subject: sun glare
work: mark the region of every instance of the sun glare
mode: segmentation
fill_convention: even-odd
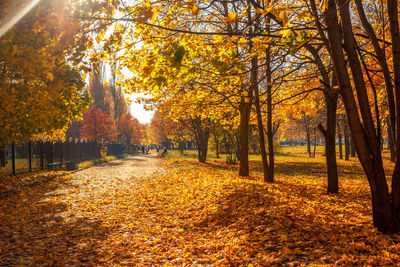
[[[0,30],[0,37],[2,36],[9,30],[22,18],[38,3],[41,1],[39,0],[32,0],[30,1],[26,1],[24,5],[14,14],[9,15],[11,16],[6,17],[5,21],[3,21]]]

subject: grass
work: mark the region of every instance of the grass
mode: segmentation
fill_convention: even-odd
[[[326,159],[324,155],[325,150],[324,146],[316,146],[316,156],[313,158],[308,156],[307,150],[307,146],[282,146],[280,149],[279,154],[275,155],[275,173],[290,176],[303,175],[305,174],[323,179],[326,179]],[[337,145],[337,162],[339,178],[344,176],[352,179],[365,178],[364,172],[359,162],[357,157],[350,157],[350,160],[339,159],[339,150]],[[184,159],[196,161],[197,159],[197,150],[185,150],[183,156],[179,150],[169,150],[166,159]],[[261,155],[251,154],[249,155],[250,169],[254,175],[261,175],[262,170],[261,159]],[[225,163],[226,155],[221,153],[219,158],[216,157],[215,151],[209,150],[207,158],[207,164],[212,165],[220,165]],[[383,157],[384,167],[389,181],[395,165],[389,161],[389,150],[383,150]],[[239,163],[224,168],[235,172],[238,171]]]
[[[16,172],[19,173],[27,172],[29,169],[29,162],[28,158],[18,158],[15,160],[16,166]],[[12,173],[12,160],[8,159],[5,167],[1,167],[0,170],[0,177],[2,177],[13,174]],[[32,158],[32,169],[37,171],[40,167],[40,158]]]
[[[99,158],[82,162],[78,164],[79,169],[87,168],[93,166],[108,162],[118,159],[120,159],[128,156],[130,154],[124,153],[122,154],[112,155]]]

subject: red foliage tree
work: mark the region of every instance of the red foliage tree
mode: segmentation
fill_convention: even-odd
[[[132,143],[139,144],[142,138],[142,133],[141,128],[142,128],[138,120],[135,118],[129,113],[124,113],[119,120],[118,129],[121,134],[124,141],[124,143],[128,145]]]
[[[116,126],[110,115],[93,106],[85,112],[83,116],[83,125],[80,131],[81,137],[86,139],[93,140],[114,141],[117,136]]]

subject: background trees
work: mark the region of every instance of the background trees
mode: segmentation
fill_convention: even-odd
[[[93,106],[84,113],[83,118],[82,127],[80,130],[80,137],[93,141],[97,140],[106,141],[110,142],[116,140],[117,136],[116,128],[115,123],[112,119],[109,114]]]
[[[139,144],[142,137],[142,128],[140,124],[137,119],[133,117],[130,113],[124,113],[119,120],[118,125],[118,130],[124,143],[128,146],[132,143],[133,144]]]

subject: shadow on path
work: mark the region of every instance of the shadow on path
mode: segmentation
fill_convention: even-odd
[[[53,181],[20,193],[0,201],[0,266],[32,266],[93,265],[100,259],[100,255],[96,248],[98,243],[106,239],[113,229],[103,227],[96,218],[82,217],[72,214],[67,215],[68,207],[63,201],[67,196],[64,192],[75,188],[68,179]]]

